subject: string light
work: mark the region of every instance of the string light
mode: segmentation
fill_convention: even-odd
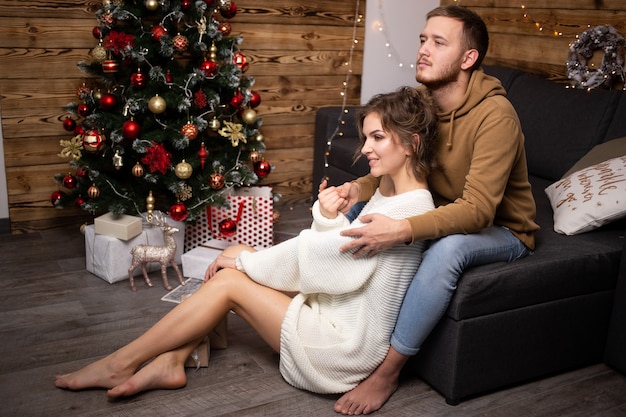
[[[395,48],[391,42],[389,34],[387,30],[387,26],[384,13],[383,6],[383,0],[378,0],[378,5],[380,20],[377,24],[377,30],[383,34],[385,38],[386,55],[388,59],[394,59],[397,63],[399,68],[407,68],[413,70],[415,69],[415,63],[411,61],[408,65],[400,59],[400,55]]]
[[[342,89],[340,93],[342,100],[341,110],[337,120],[337,126],[331,135],[327,138],[326,145],[326,150],[324,154],[324,179],[326,176],[326,171],[329,165],[328,158],[329,158],[333,140],[337,137],[342,137],[344,133],[340,130],[346,125],[345,117],[350,112],[347,108],[347,102],[349,82],[353,72],[353,59],[354,51],[359,42],[357,38],[357,29],[359,24],[363,21],[363,16],[359,13],[360,5],[360,0],[356,0],[355,13],[352,35],[351,45],[348,59],[343,65],[347,67],[345,78],[342,84]]]

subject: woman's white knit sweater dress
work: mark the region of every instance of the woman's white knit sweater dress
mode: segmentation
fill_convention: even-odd
[[[339,231],[347,227],[359,227],[363,225],[357,218],[351,225],[341,213],[335,220],[322,217],[317,202],[313,205],[313,223],[311,229],[302,231],[298,236],[275,246],[258,252],[242,252],[237,259],[237,268],[247,274],[256,282],[276,289],[298,292],[289,307],[281,327],[280,358],[280,372],[287,382],[296,387],[318,393],[340,393],[348,391],[372,373],[386,356],[398,312],[406,290],[420,263],[424,244],[420,242],[411,245],[400,244],[376,256],[365,259],[354,259],[350,253],[339,253],[339,247],[352,238],[339,236]],[[377,191],[360,214],[380,213],[392,218],[401,219],[419,214],[434,208],[431,193],[426,190],[416,190],[391,197],[384,197]]]

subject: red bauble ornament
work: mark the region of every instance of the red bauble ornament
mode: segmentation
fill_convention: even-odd
[[[73,131],[76,127],[76,121],[69,117],[65,117],[67,118],[63,120],[63,126],[65,130],[69,131]]]
[[[219,233],[226,237],[230,237],[236,234],[237,228],[237,222],[229,218],[226,219],[219,222]]]
[[[194,140],[197,136],[199,132],[197,127],[192,123],[187,123],[182,126],[182,127],[180,132],[190,140]]]
[[[235,3],[231,2],[229,6],[224,8],[220,8],[220,14],[224,17],[229,19],[234,17],[236,15],[237,11],[237,7]]]
[[[92,33],[93,37],[96,39],[100,40],[102,37],[102,32],[99,27],[98,28],[97,26],[93,28]]]
[[[141,133],[141,125],[132,119],[125,121],[122,127],[122,134],[126,139],[133,140],[139,137]]]
[[[218,190],[224,187],[225,181],[224,177],[222,174],[218,173],[212,173],[210,177],[210,185],[212,189],[217,190]]]
[[[184,35],[178,34],[173,38],[173,45],[174,49],[180,52],[184,51],[188,48],[189,44],[189,40]]]
[[[190,9],[191,5],[191,0],[182,0],[181,3],[181,10],[185,10],[185,11]]]
[[[83,99],[86,96],[90,94],[91,90],[90,86],[89,88],[84,82],[80,87],[77,88],[76,94],[79,99]]]
[[[82,139],[83,148],[88,152],[92,153],[96,153],[100,151],[105,145],[105,138],[102,133],[95,129],[90,129],[83,134]]]
[[[222,22],[218,25],[218,29],[222,34],[224,36],[229,36],[231,32],[232,28],[229,22]]]
[[[253,164],[255,165],[254,166],[254,171],[258,177],[262,179],[268,176],[271,172],[271,164],[263,159]]]
[[[244,98],[243,94],[238,90],[236,94],[232,97],[229,103],[232,107],[237,108],[241,107],[242,103],[243,105]]]
[[[91,108],[88,104],[84,103],[82,103],[78,105],[77,110],[78,114],[83,117],[84,117],[88,116],[91,112]]]
[[[82,126],[78,126],[73,130],[74,135],[83,135],[85,131],[83,126],[81,125]]]
[[[107,74],[111,74],[116,73],[119,69],[119,64],[117,61],[108,59],[109,60],[105,60],[101,63],[103,72]]]
[[[145,75],[139,70],[138,71],[132,74],[130,78],[131,85],[132,85],[137,88],[141,88],[144,87],[147,82],[147,79]]]
[[[214,77],[217,73],[217,63],[211,60],[205,60],[200,64],[199,68],[204,72],[207,77]]]
[[[106,93],[101,95],[101,97],[99,101],[99,105],[102,110],[107,111],[113,110],[116,107],[117,103],[117,97],[114,95],[110,93]]]
[[[167,31],[163,26],[159,25],[155,25],[151,30],[151,36],[154,41],[159,41],[161,37],[167,34]]]
[[[75,201],[75,205],[80,208],[86,201],[86,199],[81,196],[78,196]]]
[[[186,206],[182,203],[178,202],[174,204],[169,208],[169,216],[175,221],[184,221],[188,216],[188,210]]]
[[[59,191],[56,191],[52,193],[50,197],[50,201],[54,207],[60,207],[61,203],[61,201],[65,195],[63,192]]]
[[[64,177],[62,182],[64,187],[68,189],[72,189],[76,187],[77,183],[77,179],[73,175],[69,174]]]
[[[204,142],[202,142],[201,145],[200,149],[198,152],[198,156],[200,160],[201,168],[203,170],[204,170],[206,159],[208,155],[208,151],[206,149]]]
[[[233,54],[233,63],[238,66],[241,70],[242,72],[246,71],[249,65],[247,61],[247,57],[242,53],[238,51]]]
[[[79,167],[76,172],[76,176],[80,178],[87,178],[89,173],[88,168],[84,167]]]
[[[251,94],[250,102],[250,106],[253,108],[255,108],[259,106],[261,102],[261,98],[260,94],[256,91],[252,91]]]

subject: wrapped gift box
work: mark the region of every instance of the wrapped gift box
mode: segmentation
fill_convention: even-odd
[[[110,283],[114,283],[128,278],[128,270],[132,261],[131,249],[135,246],[141,244],[146,244],[160,246],[164,245],[162,228],[145,224],[140,234],[130,240],[123,240],[113,237],[95,233],[95,225],[87,225],[85,229],[86,267],[88,271]],[[185,227],[183,222],[176,222],[167,217],[167,223],[180,230],[174,235],[177,245],[175,257],[177,264],[181,264],[184,245],[184,233]],[[150,263],[145,267],[149,272],[160,270],[160,265],[156,263]],[[141,274],[141,268],[137,268],[134,272],[134,276]]]
[[[231,243],[223,240],[215,239],[211,239],[198,246],[182,255],[182,259],[183,275],[189,278],[204,279],[205,273],[209,265],[224,249],[228,247]]]
[[[129,240],[139,235],[142,231],[142,220],[140,217],[127,215],[123,214],[117,215],[109,212],[94,219],[95,233],[109,236],[123,240]]]

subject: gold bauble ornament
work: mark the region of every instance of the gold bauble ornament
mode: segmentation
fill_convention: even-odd
[[[242,112],[241,117],[243,122],[249,125],[254,124],[257,120],[257,112],[254,110],[250,108],[246,109]]]
[[[93,199],[95,199],[99,197],[100,193],[100,191],[98,187],[94,184],[88,189],[88,196]]]
[[[155,114],[159,114],[163,113],[166,109],[166,101],[161,97],[157,95],[156,95],[150,99],[148,103],[148,107],[151,112]]]
[[[159,2],[156,0],[146,0],[145,2],[145,6],[147,10],[153,11],[157,10],[157,9],[159,6]]]
[[[186,179],[190,177],[192,174],[192,170],[193,172],[192,166],[183,159],[181,162],[176,165],[175,170],[175,174],[178,178],[182,179]]]
[[[95,62],[102,63],[107,57],[107,52],[105,48],[101,45],[96,45],[91,52],[92,57]]]
[[[214,131],[216,131],[220,129],[221,125],[220,121],[215,117],[213,117],[209,122],[209,128]]]
[[[132,174],[136,177],[140,177],[144,175],[144,169],[142,165],[138,162],[133,166],[132,170]]]
[[[255,140],[258,142],[262,142],[264,141],[264,137],[260,132],[256,135]]]
[[[102,95],[102,92],[99,88],[95,90],[93,94],[94,99],[99,101],[101,99]]]

